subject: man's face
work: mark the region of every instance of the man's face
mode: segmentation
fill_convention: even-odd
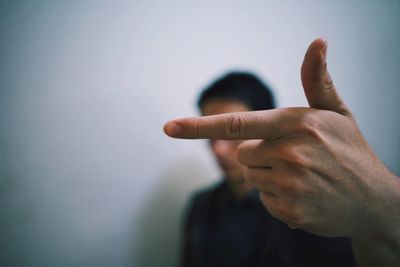
[[[244,169],[242,165],[240,165],[237,159],[237,151],[238,147],[241,142],[240,140],[210,140],[210,145],[213,153],[217,161],[219,166],[223,172],[225,176],[225,178],[231,181],[242,180],[243,178],[243,173]],[[248,106],[238,101],[228,100],[208,100],[203,104],[202,108],[202,112],[205,116],[225,113],[238,112],[249,111]]]

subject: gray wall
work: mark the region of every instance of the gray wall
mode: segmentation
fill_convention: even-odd
[[[307,104],[301,89],[299,71],[304,53],[310,41],[319,36],[327,36],[329,43],[328,64],[340,93],[356,115],[362,130],[377,153],[390,168],[400,174],[400,104],[400,1],[394,1],[280,1],[199,1],[193,4],[186,1],[1,1],[0,9],[0,266],[175,266],[177,259],[180,217],[191,190],[218,180],[219,173],[211,159],[204,141],[181,141],[167,139],[161,131],[163,123],[171,118],[195,114],[194,101],[199,89],[217,75],[228,69],[237,68],[254,70],[274,87],[280,106],[301,106]]]

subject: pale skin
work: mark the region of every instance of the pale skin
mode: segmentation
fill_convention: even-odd
[[[327,44],[325,39],[319,38],[311,43],[305,55],[301,70],[302,85],[310,107],[292,108],[284,108],[264,111],[232,113],[194,118],[186,118],[170,121],[164,127],[165,134],[175,138],[194,139],[234,139],[245,140],[238,149],[238,161],[246,167],[244,175],[246,180],[260,191],[260,198],[266,208],[272,215],[286,223],[293,228],[298,228],[324,236],[346,236],[352,240],[356,260],[359,266],[400,266],[400,178],[386,168],[372,150],[361,133],[353,116],[337,92],[329,75],[326,62]]]
[[[244,180],[244,175],[245,167],[239,163],[237,155],[238,153],[238,148],[242,141],[240,140],[209,140],[210,147],[216,161],[224,175],[224,178],[230,190],[236,199],[241,199],[252,189],[251,185]],[[248,106],[238,101],[223,99],[211,99],[202,104],[201,112],[203,116],[207,116],[228,113],[249,111]]]

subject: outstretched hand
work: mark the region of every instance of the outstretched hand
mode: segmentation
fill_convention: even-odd
[[[262,111],[222,114],[220,115],[172,120],[164,126],[165,133],[173,138],[196,139],[202,138],[213,139],[233,139],[248,140],[241,144],[238,154],[239,162],[246,166],[245,179],[259,190],[262,202],[271,214],[294,228],[298,228],[314,233],[326,236],[346,236],[356,239],[378,239],[393,235],[393,231],[400,235],[399,229],[400,209],[399,201],[400,183],[396,176],[388,170],[373,152],[361,133],[350,111],[339,96],[328,72],[326,60],[327,44],[324,39],[320,38],[313,41],[306,52],[301,71],[302,84],[310,107],[296,108],[284,108]]]

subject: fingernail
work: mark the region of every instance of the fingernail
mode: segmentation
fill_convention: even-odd
[[[167,135],[171,137],[175,137],[179,135],[180,134],[182,130],[180,125],[175,122],[167,122],[164,127],[164,131]]]

